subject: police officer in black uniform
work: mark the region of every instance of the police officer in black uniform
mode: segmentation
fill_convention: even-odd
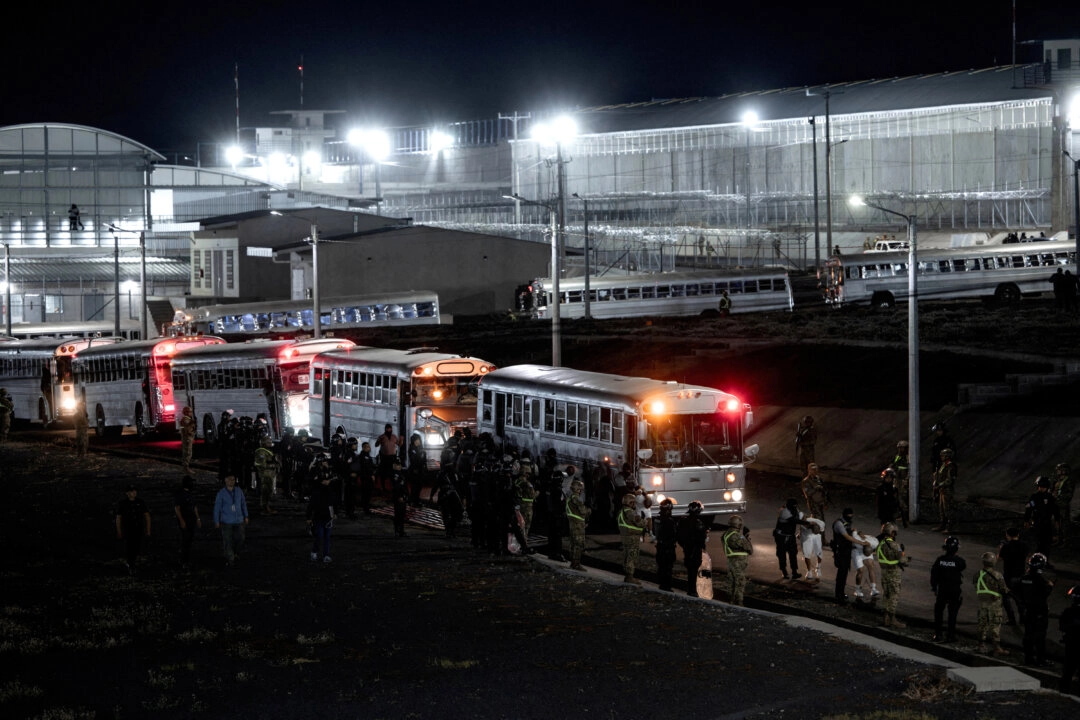
[[[1063,668],[1059,690],[1064,693],[1071,693],[1071,679],[1080,673],[1080,585],[1075,585],[1068,591],[1067,596],[1072,603],[1061,614],[1059,622],[1059,628],[1063,636],[1062,641],[1064,648]]]
[[[1045,574],[1048,563],[1044,554],[1035,552],[1028,561],[1028,572],[1020,579],[1019,587],[1024,603],[1024,634],[1023,643],[1026,665],[1037,667],[1046,667],[1046,637],[1049,617],[1048,598],[1055,582]]]
[[[945,554],[937,558],[931,567],[930,581],[932,589],[936,596],[934,608],[934,629],[933,642],[956,642],[956,621],[958,612],[962,602],[962,576],[966,566],[965,560],[957,555],[960,545],[959,539],[954,536],[949,536],[943,546]],[[943,612],[948,607],[948,628],[946,637],[942,635]]]
[[[1039,476],[1035,480],[1036,490],[1030,497],[1025,509],[1024,521],[1026,527],[1033,530],[1036,538],[1036,551],[1045,555],[1048,554],[1055,541],[1061,519],[1059,509],[1051,491],[1053,484],[1049,477]]]
[[[656,559],[658,570],[659,589],[665,591],[672,591],[673,568],[676,558],[676,524],[673,517],[673,502],[670,498],[666,498],[660,502],[659,517],[655,524],[656,547]]]

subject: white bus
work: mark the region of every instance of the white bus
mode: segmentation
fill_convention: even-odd
[[[434,349],[399,350],[363,347],[319,354],[311,361],[310,422],[312,435],[327,441],[333,430],[371,441],[383,432],[385,425],[390,423],[407,444],[414,433],[420,435],[427,451],[429,466],[435,466],[445,444],[457,429],[474,428],[476,422],[477,382],[496,368],[484,360],[438,352]]]
[[[14,418],[42,424],[71,418],[77,405],[72,372],[72,361],[75,356],[91,347],[106,346],[121,342],[122,338],[113,337],[85,338],[38,338],[0,343],[0,386],[7,389],[15,408]]]
[[[197,435],[212,443],[216,440],[218,419],[225,410],[238,416],[266,417],[272,438],[279,439],[285,428],[308,429],[309,361],[318,353],[353,346],[352,341],[336,338],[313,340],[261,340],[195,347],[176,354],[171,361],[172,381],[178,407],[190,407],[197,422]],[[181,414],[177,412],[177,428]]]
[[[221,338],[206,336],[189,336],[125,342],[103,347],[92,347],[74,356],[73,367],[76,393],[84,402],[90,420],[99,436],[107,435],[120,436],[125,426],[133,426],[141,436],[160,427],[174,427],[176,406],[173,394],[170,361],[179,352],[196,346],[225,343]]]
[[[653,498],[653,513],[658,512],[659,502],[666,497],[673,499],[677,515],[685,512],[690,501],[702,502],[706,515],[724,515],[746,510],[745,465],[757,456],[758,446],[742,447],[744,432],[751,426],[753,417],[750,407],[728,393],[707,387],[636,377],[629,377],[538,365],[519,365],[498,369],[481,379],[477,431],[490,433],[499,441],[540,458],[553,448],[559,462],[618,468],[628,462],[639,482]]]
[[[12,323],[10,337],[18,339],[78,337],[83,338],[106,337],[115,336],[115,323],[111,321],[88,321],[80,322]],[[141,326],[139,320],[121,319],[119,337],[130,340],[141,339]],[[156,337],[157,333],[151,322],[148,327],[150,336]],[[0,325],[0,331],[5,329]]]
[[[1023,295],[1040,294],[1053,288],[1049,280],[1059,267],[1076,273],[1075,244],[1049,241],[1033,243],[992,245],[945,249],[918,250],[917,289],[919,299],[992,298],[1000,304],[1017,304]],[[869,302],[873,307],[892,307],[897,300],[908,298],[908,251],[831,256],[825,264],[821,280],[825,301],[836,304]]]
[[[287,300],[217,305],[192,308],[188,313],[189,320],[178,324],[183,331],[228,336],[237,335],[250,337],[305,333],[313,331],[313,310],[311,300]],[[384,294],[322,299],[321,328],[323,332],[376,325],[437,324],[441,321],[437,294],[432,292],[402,292]]]
[[[781,268],[754,269],[683,273],[675,272],[591,277],[589,283],[590,315],[596,319],[648,316],[686,316],[716,313],[723,292],[727,292],[731,303],[730,313],[741,313],[761,311],[792,310],[793,298],[787,272]],[[552,297],[550,278],[541,278],[519,289],[516,305],[518,312],[537,318],[550,318]],[[584,318],[585,293],[583,277],[559,280],[560,316],[568,318]]]

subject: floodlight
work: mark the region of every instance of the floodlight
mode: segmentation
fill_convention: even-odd
[[[748,128],[752,129],[759,123],[759,117],[756,111],[750,110],[745,112],[742,118],[742,124]]]
[[[429,135],[429,148],[430,152],[437,154],[443,150],[453,146],[455,140],[448,134],[438,130],[433,130]]]
[[[576,122],[570,116],[562,115],[546,123],[539,123],[533,126],[531,134],[534,139],[547,144],[564,143],[576,136],[577,132]]]
[[[233,145],[226,148],[225,155],[227,162],[234,167],[238,165],[244,158],[244,154],[243,149],[236,145]]]

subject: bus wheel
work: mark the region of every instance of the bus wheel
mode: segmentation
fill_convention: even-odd
[[[203,433],[204,443],[213,446],[216,442],[216,428],[213,417],[210,414],[204,415],[203,424]]]
[[[883,291],[878,291],[873,293],[870,303],[873,309],[884,308],[891,308],[895,307],[895,299],[891,292]]]
[[[105,416],[103,409],[100,405],[97,405],[95,412],[95,435],[100,438],[105,437],[106,433]]]
[[[1021,294],[1018,286],[1012,283],[999,285],[995,293],[995,301],[1000,306],[1015,306],[1019,304],[1021,298]]]
[[[141,403],[136,405],[135,410],[135,427],[138,437],[142,439],[144,437],[150,432],[145,423],[143,408]]]

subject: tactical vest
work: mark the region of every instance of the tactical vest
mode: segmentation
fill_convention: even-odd
[[[889,559],[885,557],[883,551],[886,546],[886,543],[892,543],[894,542],[892,538],[885,538],[878,546],[876,553],[878,562],[883,566],[891,566],[898,565],[900,561],[899,559]]]
[[[738,535],[738,531],[733,529],[725,533],[722,538],[724,551],[727,557],[744,556],[748,555],[747,551],[736,550],[731,547],[729,542],[732,535]]]
[[[977,595],[989,595],[993,597],[1001,597],[1001,593],[989,589],[985,583],[984,577],[987,573],[987,570],[981,570],[978,577],[976,585],[977,589]]]

